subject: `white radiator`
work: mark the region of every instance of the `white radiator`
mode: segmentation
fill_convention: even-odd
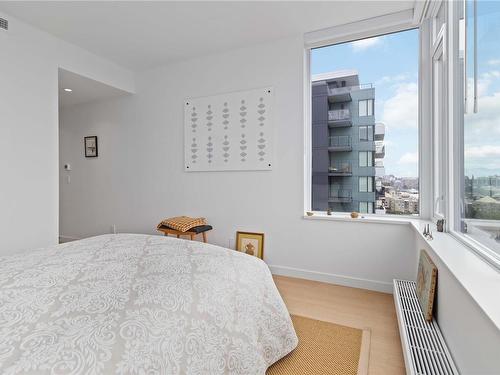
[[[397,280],[393,280],[394,293],[394,297],[405,363],[408,375],[450,375],[459,373],[452,359],[442,335],[437,324],[434,320],[430,322],[426,321],[420,307],[416,293],[416,285],[414,281]]]

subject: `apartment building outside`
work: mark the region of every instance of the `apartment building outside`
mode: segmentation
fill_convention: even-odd
[[[378,213],[385,210],[380,203],[381,186],[377,186],[375,177],[385,175],[383,160],[385,153],[385,147],[383,143],[385,132],[384,124],[375,122],[375,88],[370,84],[360,84],[357,71],[338,71],[312,76],[312,210],[324,211],[329,208],[333,211],[344,212]]]

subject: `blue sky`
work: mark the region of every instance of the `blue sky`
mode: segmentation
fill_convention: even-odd
[[[418,72],[419,41],[418,30],[408,31],[366,39],[359,41],[325,47],[313,50],[311,56],[311,73],[316,74],[339,70],[354,69],[358,71],[360,83],[372,83],[375,88],[375,117],[377,122],[381,121],[386,124],[386,151],[384,162],[386,173],[402,177],[417,176],[418,170],[417,164],[418,134],[417,122],[418,110],[418,96],[417,92]]]

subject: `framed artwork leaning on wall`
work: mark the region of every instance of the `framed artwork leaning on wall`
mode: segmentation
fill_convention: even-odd
[[[242,232],[238,231],[236,235],[236,250],[245,253],[249,255],[255,256],[263,260],[264,244],[264,234],[262,233]]]

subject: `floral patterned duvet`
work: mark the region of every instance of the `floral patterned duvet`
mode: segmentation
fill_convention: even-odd
[[[212,245],[158,236],[121,234],[100,236],[6,257],[0,258],[0,373],[5,374],[214,374],[264,374],[267,367],[294,349],[298,341],[288,312],[275,286],[267,266],[260,259]]]

